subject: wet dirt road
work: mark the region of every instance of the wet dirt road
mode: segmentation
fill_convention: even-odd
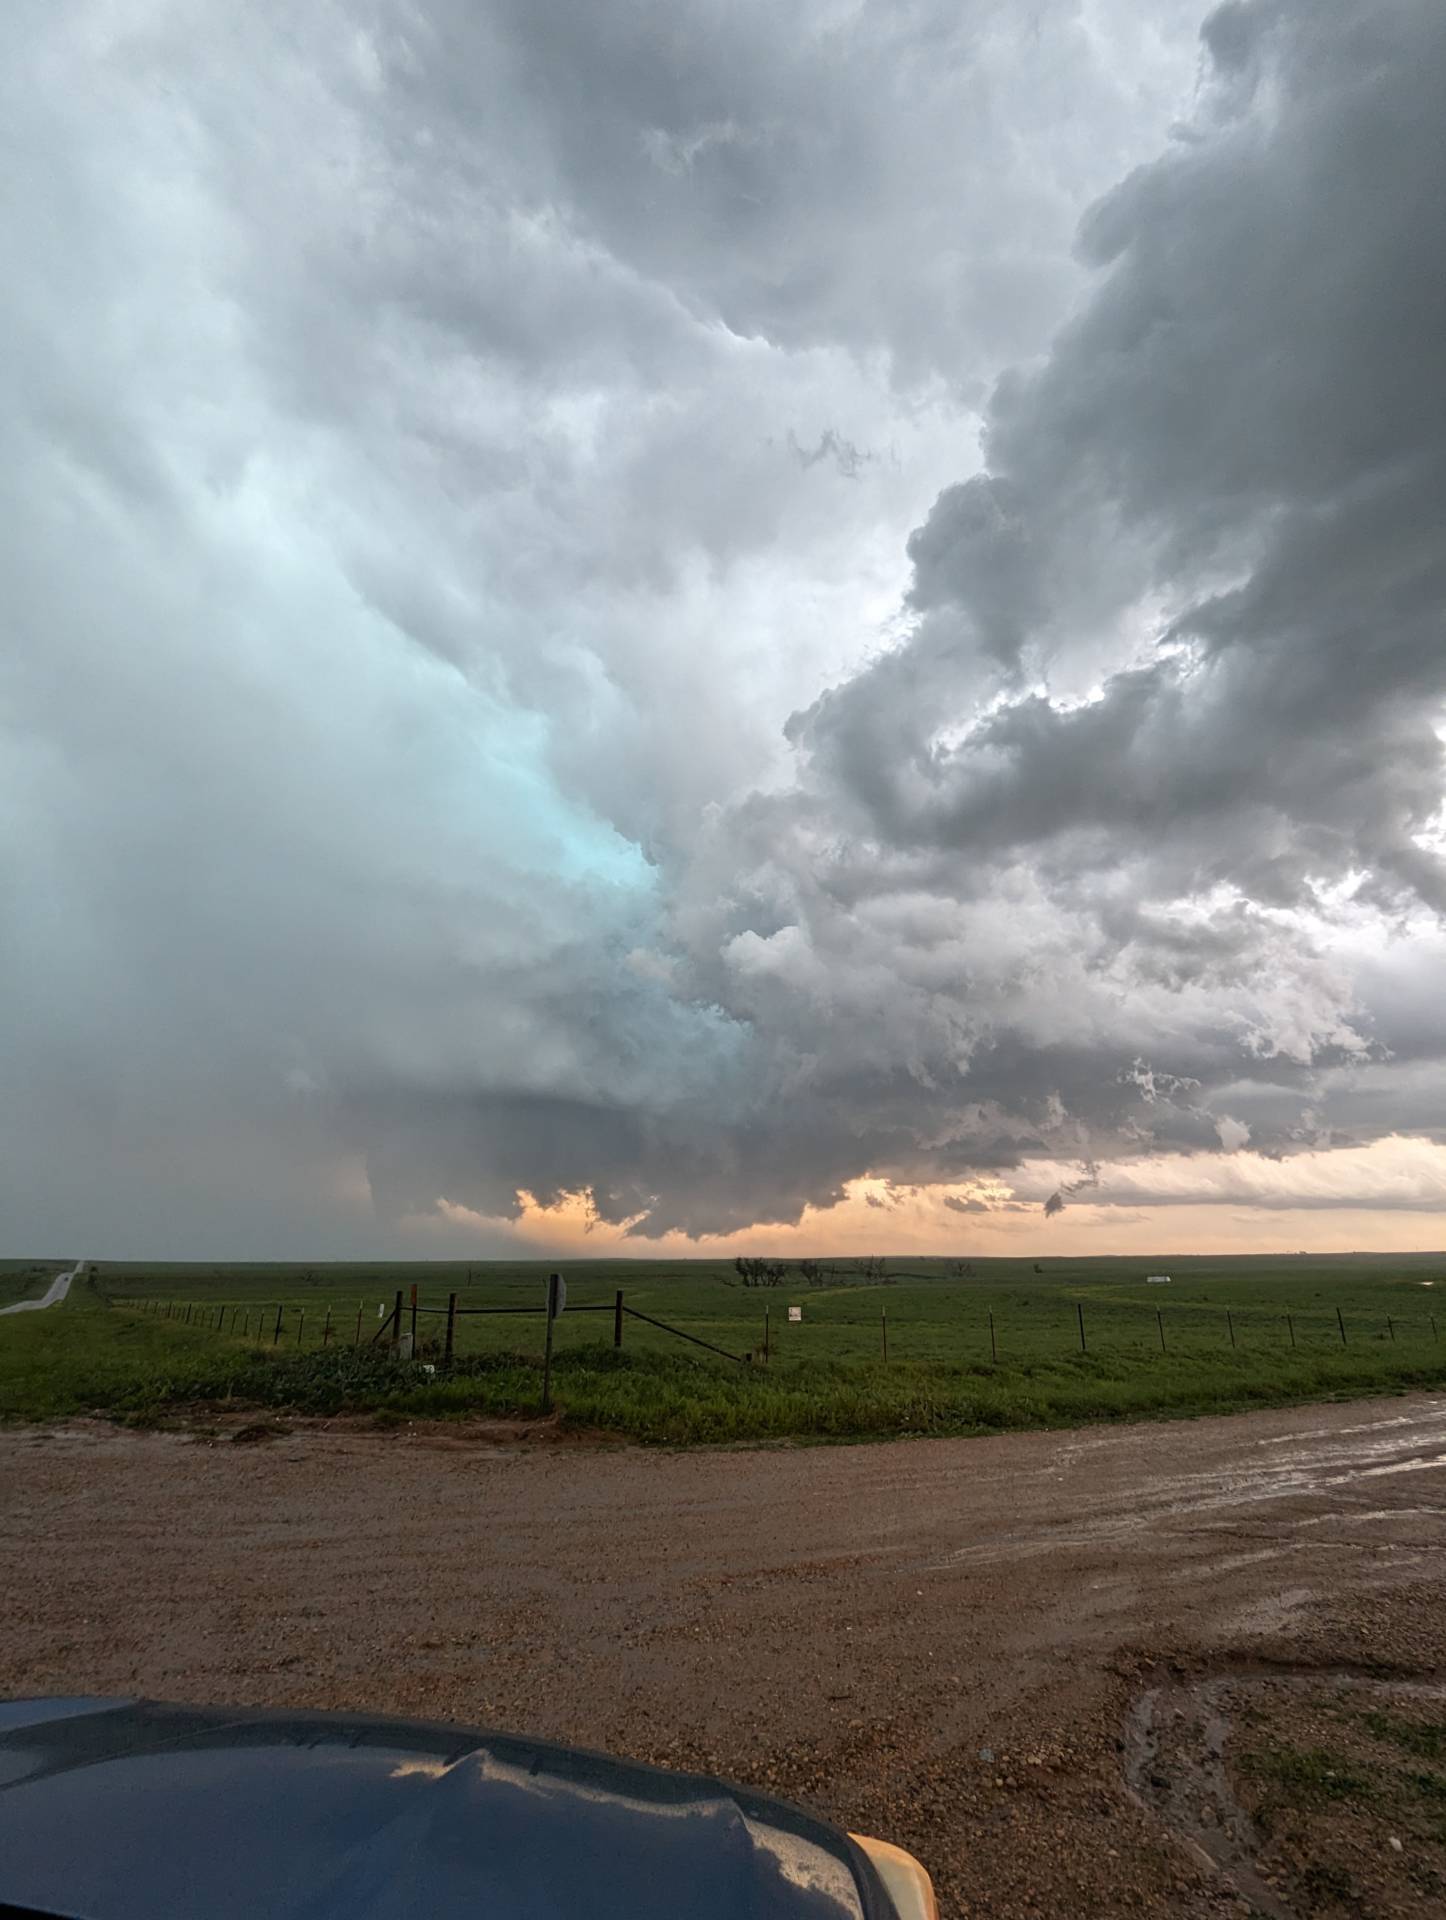
[[[1446,1674],[1446,1398],[1416,1397],[1177,1424],[844,1448],[674,1455],[575,1445],[507,1446],[488,1436],[305,1428],[259,1445],[82,1429],[0,1435],[1,1692],[137,1692],[182,1699],[367,1708],[513,1728],[746,1778],[912,1847],[934,1870],[946,1914],[1245,1914],[1247,1907],[1131,1789],[1122,1741],[1133,1702],[1160,1680],[1246,1667],[1352,1665],[1438,1681]]]

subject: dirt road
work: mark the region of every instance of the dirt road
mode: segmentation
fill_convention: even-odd
[[[911,1846],[933,1868],[947,1914],[1245,1914],[1246,1902],[1161,1815],[1122,1744],[1144,1694],[1288,1664],[1395,1672],[1438,1684],[1446,1674],[1446,1399],[1418,1397],[1169,1425],[829,1449],[673,1455],[577,1446],[507,1446],[472,1437],[309,1429],[251,1446],[85,1429],[0,1436],[0,1577],[5,1613],[0,1692],[144,1692],[163,1697],[368,1708],[523,1729],[755,1781]]]

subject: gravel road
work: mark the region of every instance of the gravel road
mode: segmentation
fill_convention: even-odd
[[[1155,1680],[1272,1662],[1351,1663],[1441,1678],[1446,1672],[1446,1398],[1416,1397],[1177,1424],[842,1448],[672,1454],[577,1444],[515,1445],[496,1434],[303,1426],[261,1444],[84,1427],[0,1434],[0,1581],[5,1613],[0,1692],[142,1692],[169,1698],[373,1709],[501,1726],[726,1773],[808,1801],[842,1822],[906,1843],[934,1870],[946,1915],[1244,1915],[1228,1881],[1199,1867],[1126,1784],[1121,1741],[1131,1703]]]

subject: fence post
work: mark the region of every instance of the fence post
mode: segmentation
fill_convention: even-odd
[[[1159,1336],[1160,1347],[1162,1354],[1167,1351],[1166,1342],[1163,1326],[1163,1317],[1161,1309],[1157,1309],[1157,1321]]]
[[[765,1307],[764,1350],[765,1364],[770,1360],[770,1307],[766,1302]]]
[[[1228,1308],[1226,1312],[1228,1330],[1232,1349],[1236,1347],[1236,1341],[1233,1328],[1233,1319],[1230,1311]]]
[[[881,1307],[882,1358],[886,1364],[888,1360],[888,1344],[886,1310]]]
[[[1346,1333],[1341,1309],[1338,1306],[1337,1311],[1338,1324],[1340,1333],[1341,1343],[1343,1347],[1347,1344]]]
[[[1438,1339],[1437,1324],[1435,1316],[1430,1316],[1430,1323],[1432,1331],[1433,1341]]]
[[[994,1317],[992,1311],[988,1309],[988,1316],[991,1352],[991,1358],[993,1363],[997,1364],[997,1349]]]
[[[354,1337],[354,1347],[359,1347],[363,1308],[362,1303],[359,1302],[356,1318]]]
[[[1388,1315],[1387,1320],[1389,1337],[1393,1342],[1395,1338],[1393,1318]]]
[[[624,1291],[620,1289],[615,1292],[614,1313],[614,1327],[613,1342],[615,1349],[621,1349],[623,1345],[624,1327]]]
[[[304,1328],[305,1310],[303,1306],[299,1311],[296,1341],[297,1349],[301,1347]]]
[[[331,1335],[331,1310],[328,1305],[325,1316],[322,1339],[323,1346],[328,1345]]]
[[[559,1275],[555,1273],[549,1276],[546,1307],[546,1322],[543,1381],[541,1411],[545,1416],[551,1412],[550,1380]]]
[[[1087,1352],[1085,1328],[1082,1303],[1077,1303],[1077,1310],[1079,1330],[1080,1348],[1082,1354]]]
[[[223,1325],[226,1310],[224,1304],[218,1309],[218,1317],[215,1330],[220,1331]]]
[[[191,1303],[187,1303],[185,1319],[187,1324],[191,1323],[193,1307]]]
[[[445,1342],[445,1362],[449,1367],[453,1360],[455,1325],[457,1306],[457,1294],[454,1290],[449,1295]]]
[[[243,1316],[242,1335],[243,1339],[249,1337],[249,1310],[246,1310]]]
[[[1287,1312],[1286,1316],[1291,1348],[1295,1348],[1296,1343],[1293,1326],[1293,1318],[1291,1314]]]
[[[283,1306],[278,1303],[273,1334],[273,1346],[278,1345],[282,1326]]]
[[[410,1290],[410,1328],[412,1348],[412,1358],[416,1359],[417,1349],[417,1333],[418,1289],[417,1283],[412,1283]]]
[[[403,1293],[401,1288],[397,1288],[395,1294],[394,1308],[391,1318],[392,1331],[390,1344],[394,1351],[399,1345],[401,1334],[401,1325],[403,1301]]]

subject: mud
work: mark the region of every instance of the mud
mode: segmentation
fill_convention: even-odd
[[[259,1445],[83,1429],[0,1436],[0,1586],[9,1627],[0,1656],[4,1692],[101,1691],[248,1703],[370,1708],[514,1728],[744,1778],[912,1847],[934,1871],[946,1915],[1323,1915],[1333,1867],[1307,1879],[1308,1808],[1282,1862],[1262,1851],[1252,1784],[1233,1770],[1241,1701],[1273,1676],[1437,1687],[1446,1676],[1446,1401],[1421,1397],[1189,1423],[851,1448],[678,1454],[518,1445],[499,1437],[328,1429],[296,1423]],[[1432,1913],[1425,1828],[1380,1881],[1380,1912]],[[1375,1887],[1367,1812],[1352,1813],[1354,1889]]]

